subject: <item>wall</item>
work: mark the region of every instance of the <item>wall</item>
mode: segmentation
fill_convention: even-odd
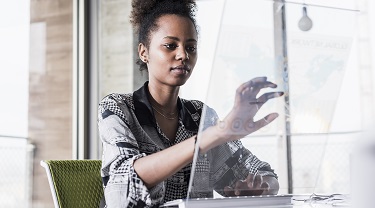
[[[113,92],[120,93],[133,92],[133,64],[134,60],[133,55],[133,31],[129,20],[131,0],[104,0],[99,2],[99,18],[98,22],[99,26],[99,58],[99,98],[102,98],[106,95]]]
[[[73,48],[72,39],[72,15],[73,9],[71,0],[31,0],[30,7],[30,22],[31,26],[30,33],[30,59],[34,60],[30,64],[29,85],[29,126],[28,131],[30,142],[35,145],[34,160],[33,168],[34,166],[32,193],[33,207],[38,208],[53,207],[52,199],[45,171],[39,164],[40,160],[49,159],[71,159],[72,155],[72,52]]]

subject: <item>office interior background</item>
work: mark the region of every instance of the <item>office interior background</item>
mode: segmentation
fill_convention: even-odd
[[[147,73],[140,73],[135,62],[137,58],[137,39],[128,20],[131,8],[131,0],[18,0],[0,2],[0,62],[1,66],[0,89],[0,207],[33,207],[37,208],[54,207],[45,171],[39,164],[40,160],[53,159],[101,159],[101,144],[98,136],[96,120],[98,102],[106,95],[113,92],[129,93],[140,87],[147,78]],[[247,26],[246,34],[265,38],[258,44],[271,54],[278,50],[275,46],[283,41],[277,38],[277,20],[275,2],[285,6],[287,26],[286,31],[297,31],[298,22],[303,16],[303,6],[307,6],[308,14],[314,24],[311,30],[302,34],[316,34],[311,40],[317,40],[329,30],[334,38],[350,36],[350,43],[342,56],[346,61],[337,90],[331,93],[337,95],[330,111],[329,123],[324,126],[312,116],[301,118],[305,125],[295,127],[290,151],[285,146],[285,133],[256,134],[243,141],[259,158],[269,162],[278,174],[281,186],[280,193],[350,193],[350,156],[362,130],[373,124],[374,111],[375,21],[375,2],[368,0],[301,0],[287,1],[255,0],[198,0],[197,22],[200,28],[199,45],[199,60],[191,78],[181,91],[181,98],[198,99],[215,105],[210,96],[213,87],[224,75],[216,77],[215,67],[218,63],[221,41],[227,37],[229,43],[228,50],[250,40],[232,36],[236,29]],[[289,58],[296,66],[301,58],[297,53],[291,53]],[[232,56],[242,56],[240,47],[238,53]],[[335,26],[340,28],[330,31]]]

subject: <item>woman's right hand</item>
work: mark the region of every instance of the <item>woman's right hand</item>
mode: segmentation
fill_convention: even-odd
[[[278,117],[278,113],[271,113],[261,119],[254,121],[254,117],[261,107],[270,99],[282,96],[285,93],[278,91],[280,92],[271,92],[265,93],[259,96],[258,95],[261,89],[270,87],[271,88],[275,88],[278,86],[271,82],[267,81],[267,77],[258,77],[244,83],[239,87],[237,88],[236,92],[234,105],[232,109],[222,122],[221,120],[216,126],[221,130],[225,136],[221,137],[227,141],[231,141],[236,140],[242,138],[247,135],[256,131],[272,122],[272,121]]]

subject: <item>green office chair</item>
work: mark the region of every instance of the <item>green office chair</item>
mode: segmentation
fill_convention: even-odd
[[[46,170],[55,208],[92,208],[99,207],[100,202],[104,195],[103,190],[100,172],[101,166],[101,160],[46,160],[40,162],[41,166],[45,168]]]

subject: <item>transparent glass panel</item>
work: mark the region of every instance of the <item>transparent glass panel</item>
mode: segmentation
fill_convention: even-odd
[[[239,160],[246,160],[246,156],[241,153],[236,146],[224,145],[205,154],[199,154],[199,145],[205,137],[201,139],[202,131],[224,119],[233,107],[236,90],[241,84],[257,77],[266,77],[270,81],[277,84],[277,88],[267,88],[260,91],[259,95],[269,92],[284,91],[284,97],[271,99],[261,107],[254,118],[255,121],[261,120],[271,112],[277,112],[280,116],[273,122],[240,140],[245,148],[251,151],[259,160],[267,162],[277,173],[280,185],[279,195],[287,194],[338,193],[349,193],[349,157],[353,144],[361,129],[360,119],[361,115],[358,88],[358,79],[354,76],[357,66],[355,44],[356,19],[357,11],[324,6],[295,3],[281,3],[277,1],[257,0],[228,0],[222,2],[221,15],[216,44],[212,61],[206,95],[202,100],[217,113],[218,121],[208,107],[202,115],[200,131],[193,166],[193,172],[188,194],[189,198],[224,198],[224,186],[233,186],[233,181],[246,179],[243,173],[256,173],[256,167],[252,162],[247,166],[248,170],[240,172]],[[222,124],[230,127],[233,132],[248,128],[249,122],[238,119],[233,122]],[[342,119],[338,115],[343,105],[347,117],[352,119]],[[200,7],[199,14],[210,12],[201,10],[207,7]],[[211,164],[208,171],[204,169],[207,163]],[[350,92],[350,97],[339,95]],[[349,80],[350,88],[345,84]],[[200,4],[210,4],[204,1]]]

